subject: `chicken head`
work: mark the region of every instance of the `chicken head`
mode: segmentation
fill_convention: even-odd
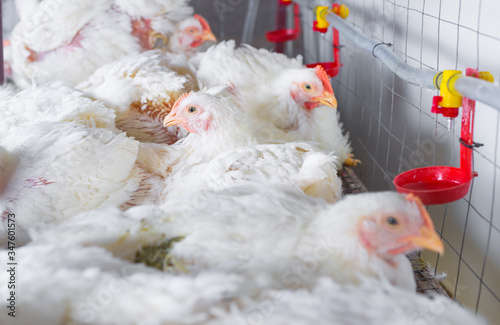
[[[367,250],[389,260],[394,256],[408,252],[425,248],[436,252],[443,253],[444,248],[439,236],[435,230],[431,219],[428,213],[425,209],[419,198],[411,194],[404,196],[397,194],[400,198],[392,201],[392,206],[384,205],[382,201],[378,203],[380,207],[373,213],[360,219],[358,223],[358,235],[361,242]]]
[[[184,127],[188,132],[195,133],[201,133],[205,132],[210,128],[212,120],[212,114],[205,109],[205,105],[201,105],[199,100],[192,97],[199,97],[204,95],[197,92],[196,96],[192,95],[192,93],[185,93],[177,100],[169,113],[164,120],[164,126],[178,125]],[[208,101],[211,96],[207,96]]]
[[[188,52],[198,47],[207,41],[216,42],[216,38],[212,32],[208,22],[201,16],[195,13],[195,15],[180,22],[177,27],[177,31],[172,36],[170,40],[170,48],[175,51],[180,52]]]
[[[297,71],[297,70],[290,90],[290,94],[294,101],[298,104],[309,110],[313,109],[318,106],[323,105],[328,106],[333,108],[337,108],[337,102],[331,85],[328,76],[325,71],[321,66],[318,66],[314,69],[305,69]]]

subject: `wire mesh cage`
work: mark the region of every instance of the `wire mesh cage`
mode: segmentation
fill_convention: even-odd
[[[339,76],[332,81],[340,102],[342,119],[350,133],[355,152],[365,164],[357,169],[357,173],[369,190],[393,189],[392,180],[396,175],[406,170],[418,167],[444,165],[457,166],[459,162],[459,146],[460,126],[456,118],[453,127],[448,131],[448,122],[440,116],[431,113],[432,96],[437,95],[435,91],[426,90],[403,81],[389,71],[370,53],[361,53],[347,40],[343,40],[347,53],[343,57],[344,66]],[[497,320],[500,288],[498,280],[500,256],[494,249],[500,238],[498,223],[498,209],[495,205],[498,197],[495,190],[497,181],[499,135],[498,130],[499,112],[479,102],[476,112],[476,142],[484,143],[484,147],[474,149],[474,170],[480,174],[473,181],[470,191],[464,198],[449,204],[429,206],[429,211],[445,243],[445,255],[441,256],[425,252],[423,256],[431,263],[437,272],[445,272],[449,275],[442,283],[452,296],[468,307],[489,317],[493,322]],[[485,21],[496,19],[490,15],[496,5],[493,1],[472,2],[468,1],[453,2],[449,1],[430,2],[420,1],[385,1],[352,5],[350,21],[357,29],[378,41],[393,44],[394,52],[409,64],[418,68],[464,70],[468,67],[489,70],[498,78],[500,68],[491,61],[498,53],[499,40],[497,31]]]
[[[371,53],[362,50],[340,33],[340,62],[343,66],[332,82],[339,104],[339,109],[345,129],[349,132],[354,152],[363,163],[354,170],[369,191],[394,190],[393,178],[400,173],[417,167],[434,166],[458,166],[460,162],[460,116],[450,121],[440,115],[431,113],[432,99],[440,92],[413,85],[401,79],[387,68]],[[466,196],[452,203],[427,206],[435,225],[445,244],[445,254],[441,256],[425,251],[422,255],[436,273],[445,272],[448,276],[441,283],[450,296],[469,308],[485,316],[493,323],[498,322],[498,310],[500,306],[500,255],[496,250],[500,242],[500,229],[499,192],[495,186],[500,183],[499,175],[500,139],[499,131],[500,115],[496,109],[478,101],[475,116],[475,141],[485,146],[473,149],[473,170],[478,172]],[[500,4],[492,0],[429,1],[385,0],[381,1],[346,1],[350,14],[346,22],[358,31],[380,43],[391,44],[391,49],[402,61],[415,68],[438,70],[450,69],[463,71],[467,68],[490,71],[496,79],[500,78],[500,66],[495,62],[500,52],[500,37],[497,26]],[[265,41],[264,33],[279,27],[279,1],[274,2],[217,0],[212,2],[192,1],[199,11],[214,11],[214,30],[225,29],[219,36],[246,41],[256,46],[276,49],[277,45]],[[324,35],[313,31],[312,26],[315,19],[314,6],[321,5],[332,6],[332,1],[296,1],[300,8],[302,33],[298,39],[280,49],[291,55],[303,54],[306,63],[333,61],[332,27]],[[247,22],[256,6],[256,25]],[[257,26],[250,33],[245,27]],[[292,26],[289,13],[287,26]],[[240,18],[246,14],[246,20]]]

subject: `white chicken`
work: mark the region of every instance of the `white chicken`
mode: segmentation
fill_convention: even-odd
[[[148,170],[153,171],[159,169],[153,165],[159,163],[166,170],[169,166],[158,160],[167,157],[166,161],[173,160],[173,151],[166,152],[163,146],[152,144],[157,143],[169,145],[186,136],[188,132],[184,129],[176,126],[164,127],[163,120],[167,116],[176,100],[185,92],[199,89],[187,64],[187,58],[185,54],[174,54],[156,50],[152,50],[140,53],[128,55],[114,62],[105,65],[96,70],[92,76],[86,81],[76,86],[94,99],[101,101],[116,111],[115,126],[140,142],[138,154],[142,163],[140,187],[122,207],[126,209],[137,205],[155,202],[162,185],[165,180],[166,174],[160,173],[150,174]]]
[[[310,287],[318,276],[326,275],[340,282],[358,283],[362,277],[367,276],[385,280],[406,289],[415,290],[415,282],[409,260],[403,254],[409,251],[425,248],[442,252],[443,246],[424,207],[417,198],[392,192],[373,193],[352,195],[332,205],[322,200],[306,196],[300,190],[281,185],[251,183],[217,192],[209,191],[193,192],[181,198],[171,199],[160,207],[150,206],[135,207],[123,213],[116,210],[93,211],[81,214],[56,226],[31,234],[36,242],[73,242],[85,245],[99,245],[111,250],[119,257],[130,259],[147,246],[157,246],[173,238],[186,236],[167,251],[157,248],[164,258],[164,266],[196,274],[208,269],[241,274],[253,279],[259,288],[293,288]]]
[[[244,323],[253,323],[273,325],[286,325],[290,324],[299,325],[322,324],[363,325],[430,325],[434,324],[445,325],[487,325],[485,319],[473,313],[447,297],[440,295],[427,296],[382,283],[365,279],[361,285],[339,284],[326,277],[320,277],[312,290],[276,290],[265,293],[254,299],[253,303],[237,308],[232,308],[230,316],[221,317],[207,323],[211,325],[230,325]]]
[[[100,206],[117,206],[128,201],[138,188],[140,180],[140,170],[135,165],[138,149],[138,142],[121,133],[106,129],[86,126],[76,122],[38,122],[28,127],[10,130],[8,134],[0,138],[1,154],[0,178],[1,182],[0,214],[3,218],[10,213],[15,214],[19,229],[35,228],[45,223],[51,223]]]
[[[12,59],[13,79],[17,85],[24,88],[29,87],[34,79],[39,83],[57,80],[62,80],[73,86],[86,79],[99,67],[125,55],[152,49],[159,40],[167,46],[167,50],[191,52],[205,41],[215,39],[206,21],[200,15],[192,16],[193,9],[186,4],[186,0],[154,1],[110,0],[97,1],[85,0],[44,0],[34,11],[31,17],[22,19],[14,29],[12,35]]]
[[[198,89],[197,85],[191,75],[187,73],[186,56],[182,54],[171,54],[156,50],[141,53],[128,55],[114,62],[105,65],[96,70],[89,80],[81,83],[77,87],[91,97],[100,100],[110,107],[114,108],[117,116],[115,122],[117,128],[126,132],[128,136],[133,136],[137,141],[172,144],[188,134],[184,129],[173,126],[168,128],[163,127],[163,121],[170,111],[174,103],[183,93]]]
[[[115,111],[105,105],[100,101],[93,100],[80,91],[57,82],[47,86],[25,89],[16,94],[10,87],[2,87],[0,94],[2,109],[0,113],[0,144],[10,145],[5,138],[12,137],[13,132],[19,136],[15,142],[24,148],[24,155],[34,155],[32,159],[41,159],[41,164],[35,164],[30,172],[34,179],[37,173],[43,174],[48,171],[57,172],[49,166],[43,165],[43,159],[58,159],[62,156],[74,156],[84,167],[87,160],[90,165],[99,159],[112,161],[112,155],[117,155],[116,162],[123,158],[123,165],[116,165],[116,172],[123,171],[127,164],[133,163],[139,154],[141,158],[153,151],[161,153],[162,149],[151,144],[142,144],[121,134],[116,142],[117,148],[106,148],[106,142],[97,141],[92,145],[86,138],[92,136],[112,139],[120,133],[115,126]],[[165,179],[157,174],[150,174],[146,169],[136,166],[130,176],[139,184],[137,189],[128,200],[114,203],[121,204],[124,209],[139,204],[155,202],[159,190]],[[75,189],[79,186],[93,186],[90,180],[98,171],[91,170],[90,175],[84,176],[88,170],[69,164],[66,168],[61,160],[60,168],[70,175],[81,175],[85,181],[79,184],[77,179],[71,187]],[[57,145],[45,152],[37,152],[36,144],[40,144],[41,139],[33,139],[33,146],[23,140],[31,137],[30,132],[36,130],[47,133],[46,138],[50,136]],[[87,128],[61,129],[52,130],[47,122],[52,122],[54,126],[62,126],[66,123],[78,124]],[[120,142],[127,143],[134,146],[134,154],[122,152],[123,148],[118,147]],[[69,211],[57,211],[56,206],[48,204],[48,208],[53,210],[56,219],[59,212],[62,216],[72,215]],[[99,188],[99,182],[103,181],[112,183],[111,174],[99,176],[95,185]],[[158,75],[150,74],[149,85],[156,90],[159,86],[151,83]],[[65,140],[56,137],[69,135],[67,147],[62,146]],[[125,89],[135,95],[133,87],[129,85]],[[85,147],[87,151],[81,156],[78,151]],[[76,146],[81,142],[85,143],[84,147]],[[54,157],[47,156],[50,150]],[[124,180],[118,177],[117,184]],[[55,198],[59,193],[51,193]],[[76,134],[71,134],[71,130],[75,130]],[[89,205],[88,209],[96,207]],[[144,79],[139,75],[138,80]],[[161,93],[161,86],[157,93]],[[116,111],[120,112],[117,106]]]
[[[0,95],[2,109],[0,111],[0,139],[17,129],[22,129],[27,130],[34,125],[41,122],[77,122],[83,125],[91,126],[101,128],[114,129],[115,114],[112,109],[108,108],[102,103],[89,98],[82,92],[70,87],[65,86],[58,81],[49,85],[27,89],[16,93],[12,86],[3,86]]]
[[[17,275],[14,286],[16,309],[12,317],[7,313],[12,311],[4,307],[0,317],[0,323],[5,325],[30,324],[114,324],[118,325],[147,324],[200,324],[214,318],[220,313],[225,313],[226,306],[236,300],[237,295],[243,294],[244,280],[241,276],[215,272],[209,272],[193,277],[189,276],[169,275],[155,269],[117,259],[103,249],[95,247],[83,247],[58,243],[53,245],[30,245],[16,249],[16,259],[20,264],[16,267]],[[9,281],[10,273],[3,271],[0,275],[0,282],[6,286]],[[8,303],[10,296],[10,290],[0,290],[0,298]],[[1,250],[0,262],[6,266],[7,251]]]
[[[237,48],[234,41],[227,41],[211,47],[205,52],[199,54],[190,61],[197,69],[197,78],[211,87],[224,85],[235,95],[235,100],[247,113],[253,124],[257,136],[263,139],[282,139],[288,141],[316,141],[320,148],[328,152],[335,151],[341,163],[354,166],[358,161],[353,159],[347,135],[343,135],[342,127],[335,110],[330,109],[338,106],[328,76],[321,66],[309,70],[303,66],[301,56],[291,59],[282,54],[274,53],[264,49],[257,49],[247,45]]]
[[[334,202],[341,197],[341,181],[337,174],[336,159],[334,155],[323,153],[310,144],[296,142],[277,144],[258,144],[258,139],[251,136],[251,131],[243,120],[242,112],[228,101],[208,93],[200,93],[186,94],[179,98],[164,122],[165,126],[180,125],[192,133],[172,147],[172,152],[182,152],[182,158],[170,165],[170,174],[161,193],[159,202],[163,202],[166,198],[185,194],[196,189],[219,189],[231,186],[237,183],[260,179],[300,187],[306,194]],[[174,154],[170,154],[168,160],[172,161]]]
[[[185,239],[176,244],[170,252],[171,258],[188,269],[200,271],[207,267],[217,269],[261,273],[263,269],[273,274],[272,280],[263,276],[263,280],[294,288],[306,286],[318,275],[328,275],[340,282],[358,282],[361,274],[388,280],[395,285],[415,291],[415,282],[410,264],[404,253],[425,248],[442,252],[443,246],[424,207],[417,198],[390,192],[351,195],[333,205],[321,204],[317,200],[301,198],[301,194],[279,197],[277,201],[288,208],[278,207],[280,214],[270,213],[272,201],[277,199],[268,192],[266,201],[262,195],[249,194],[245,200],[220,201],[218,197],[212,198],[220,202],[214,218],[208,218],[202,212],[214,208],[204,202],[205,207],[191,209],[192,214],[184,219],[179,234],[188,233]],[[165,204],[162,208],[172,219],[175,202]],[[173,223],[181,223],[174,218]],[[157,226],[157,221],[149,226]],[[293,205],[291,201],[301,202]],[[235,205],[240,212],[235,212]],[[224,205],[232,208],[224,209]],[[200,246],[207,248],[200,250]],[[225,244],[228,248],[222,249]]]

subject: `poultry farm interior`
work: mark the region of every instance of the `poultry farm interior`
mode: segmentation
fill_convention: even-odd
[[[413,1],[347,2],[292,0],[140,0],[2,0],[4,79],[0,94],[0,182],[2,286],[0,296],[6,304],[0,315],[3,324],[498,324],[500,255],[494,250],[500,238],[497,181],[500,112],[500,68],[494,62],[500,50],[500,36],[495,25],[500,7],[495,1]]]

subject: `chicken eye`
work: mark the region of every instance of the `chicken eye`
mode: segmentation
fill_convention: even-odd
[[[389,225],[394,226],[398,225],[399,223],[397,219],[395,217],[389,216],[386,220]]]
[[[312,89],[311,85],[310,85],[306,83],[306,85],[305,83],[303,87],[305,88],[303,89],[310,90]]]
[[[197,109],[195,108],[197,107],[191,106],[189,107],[187,108],[189,109],[187,109],[190,114],[191,112],[191,114],[196,112]]]

